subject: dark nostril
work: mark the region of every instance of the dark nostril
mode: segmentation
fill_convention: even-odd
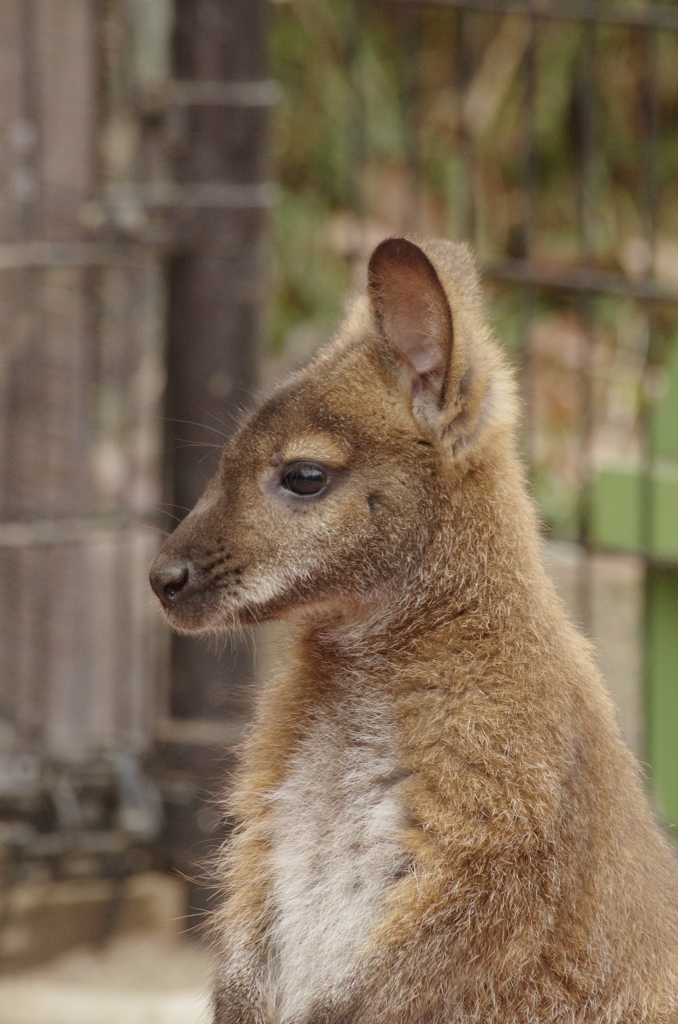
[[[176,595],[185,585],[188,579],[189,571],[187,565],[176,569],[171,577],[164,582],[163,589],[166,596],[172,601]]]
[[[189,577],[189,567],[185,563],[164,570],[151,573],[150,580],[151,586],[156,595],[165,607],[172,605],[180,591],[185,587]]]

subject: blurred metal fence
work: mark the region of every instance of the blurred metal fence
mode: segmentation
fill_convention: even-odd
[[[154,837],[159,826],[157,798],[139,763],[151,748],[162,701],[164,642],[146,586],[147,566],[158,544],[157,507],[160,500],[165,289],[161,224],[137,202],[138,183],[158,173],[157,142],[137,106],[140,85],[167,73],[154,64],[158,48],[135,49],[136,23],[128,3],[5,1],[0,6],[0,176],[0,318],[0,809],[0,847],[15,859],[36,854],[57,865],[65,854],[77,856],[81,871],[102,870],[101,864]]]
[[[57,875],[107,874],[119,878],[150,863],[172,865],[196,879],[203,857],[224,832],[212,802],[243,715],[233,692],[252,677],[251,654],[213,653],[187,637],[172,645],[147,581],[148,567],[164,533],[195,503],[214,468],[204,457],[205,441],[230,430],[233,406],[250,401],[256,373],[266,216],[276,194],[267,177],[267,113],[278,92],[266,78],[263,0],[3,0],[0,4],[0,521],[0,892],[36,866]],[[198,883],[190,894],[192,909],[203,908],[207,894]]]

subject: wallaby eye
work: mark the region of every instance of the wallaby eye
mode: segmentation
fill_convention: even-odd
[[[287,467],[282,478],[282,486],[293,493],[302,496],[319,494],[326,487],[328,480],[326,471],[317,463],[306,461],[297,461]]]

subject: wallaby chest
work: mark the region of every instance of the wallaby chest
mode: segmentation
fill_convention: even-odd
[[[271,845],[272,893],[275,910],[274,932],[276,1002],[281,1020],[291,1020],[304,1013],[351,969],[356,954],[383,913],[384,899],[406,866],[407,858],[398,836],[405,821],[401,780],[396,759],[394,730],[382,705],[367,698],[325,709],[318,716],[292,760],[286,778],[271,796]]]

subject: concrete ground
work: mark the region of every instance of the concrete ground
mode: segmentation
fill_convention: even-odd
[[[211,968],[210,957],[204,950],[184,940],[167,938],[156,932],[118,937],[104,951],[86,950],[73,951],[44,967],[0,978],[0,1023],[5,1024],[207,1024]]]
[[[21,886],[13,894],[10,918],[3,931],[5,957],[0,982],[0,1024],[206,1024],[209,1020],[209,997],[213,962],[207,949],[181,934],[180,912],[184,894],[180,880],[152,873],[133,879],[117,932],[103,948],[98,948],[92,922],[105,911],[106,883],[84,881]],[[63,952],[55,956],[53,944],[47,963],[30,963],[32,953],[44,955],[46,931],[61,942]]]

